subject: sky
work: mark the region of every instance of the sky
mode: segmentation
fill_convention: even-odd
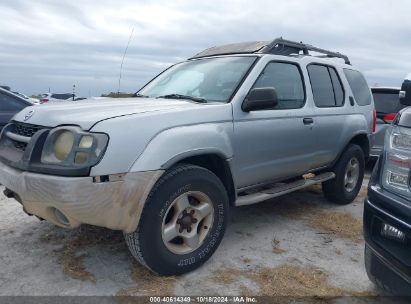
[[[0,85],[9,85],[14,90],[29,94],[52,92],[71,92],[74,84],[78,96],[96,96],[117,90],[122,57],[133,28],[134,30],[124,62],[120,91],[135,92],[154,76],[173,63],[181,61],[211,46],[244,41],[271,40],[281,36],[286,39],[301,41],[323,48],[347,54],[353,65],[364,73],[370,85],[391,86],[400,86],[405,76],[411,72],[411,1],[358,0],[354,1],[298,0],[277,1],[273,0],[235,0],[205,1],[173,0],[166,1],[128,0],[122,1],[100,0],[96,1],[86,0],[0,0]]]

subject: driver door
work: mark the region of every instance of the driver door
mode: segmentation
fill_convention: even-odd
[[[274,108],[247,112],[235,111],[234,118],[234,156],[234,160],[237,171],[237,188],[242,188],[272,181],[284,179],[304,174],[311,168],[311,158],[315,148],[315,142],[313,137],[311,120],[312,106],[306,103],[305,89],[302,71],[298,64],[293,62],[280,62],[272,61],[267,64],[252,88],[271,87],[275,88],[278,96],[278,103]]]

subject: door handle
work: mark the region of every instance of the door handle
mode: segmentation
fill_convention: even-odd
[[[313,124],[314,122],[313,118],[303,118],[303,123],[306,125]]]

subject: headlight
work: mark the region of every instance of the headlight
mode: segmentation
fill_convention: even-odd
[[[404,196],[411,197],[410,184],[411,153],[411,130],[407,128],[396,126],[395,125],[388,129],[387,131],[385,140],[384,155],[385,160],[382,181],[383,187],[393,192]]]
[[[392,147],[398,149],[402,149],[411,151],[411,136],[404,134],[393,133],[391,137]]]
[[[50,164],[68,167],[89,167],[95,165],[101,158],[106,148],[108,141],[108,135],[101,133],[92,133],[83,131],[79,127],[69,126],[64,126],[51,130],[45,141],[41,157],[41,162],[45,164]]]
[[[72,132],[68,131],[62,131],[56,138],[56,140],[54,144],[54,154],[57,159],[61,161],[64,161],[69,155],[73,147],[74,143],[74,135]]]

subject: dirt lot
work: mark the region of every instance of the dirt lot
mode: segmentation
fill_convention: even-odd
[[[321,188],[317,186],[256,205],[232,209],[230,223],[222,244],[212,258],[200,269],[184,276],[168,278],[156,277],[135,263],[126,248],[121,233],[87,226],[72,231],[62,229],[24,214],[17,201],[0,196],[0,295],[234,295],[290,295],[295,296],[316,295],[320,296],[357,295],[374,296],[376,292],[366,275],[363,263],[362,213],[363,201],[366,191],[367,178],[359,197],[350,206],[337,206],[329,203],[322,197]]]

